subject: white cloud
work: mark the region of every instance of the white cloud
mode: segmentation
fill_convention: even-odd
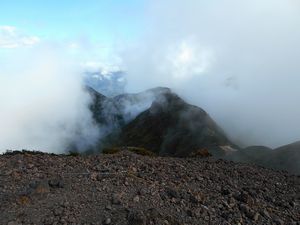
[[[11,26],[0,26],[0,48],[16,48],[28,46],[32,46],[40,42],[40,38],[36,36],[29,35],[21,32],[15,27]]]
[[[127,72],[127,88],[129,92],[140,91],[144,89],[156,86],[167,86],[172,88],[191,103],[202,107],[221,125],[232,140],[245,145],[266,145],[274,147],[292,142],[300,139],[300,127],[298,122],[300,118],[299,100],[300,68],[299,64],[300,52],[300,14],[299,1],[291,0],[251,0],[246,1],[234,0],[223,1],[219,0],[206,1],[202,0],[153,0],[149,2],[146,14],[146,30],[139,43],[123,52],[122,60]]]
[[[104,75],[108,75],[114,72],[122,70],[121,69],[119,65],[102,61],[98,60],[100,61],[88,61],[81,63],[82,70],[86,71],[87,72],[97,72],[102,71],[100,72]]]
[[[33,49],[27,49],[26,53],[11,56],[7,57],[7,63],[0,62],[1,71],[0,74],[0,139],[0,153],[8,149],[23,149],[38,150],[52,152],[62,152],[72,143],[80,150],[84,150],[92,145],[98,140],[100,130],[94,123],[89,107],[92,100],[82,87],[82,78],[78,72],[77,66],[74,69],[74,62],[69,60],[61,50],[55,50],[52,45],[48,48],[46,47],[32,50]]]
[[[191,39],[187,38],[172,46],[167,50],[166,57],[167,63],[166,61],[167,67],[171,70],[164,73],[172,74],[175,79],[186,79],[190,78],[194,76],[198,76],[206,72],[212,60],[212,52],[207,48],[202,47],[196,42]]]

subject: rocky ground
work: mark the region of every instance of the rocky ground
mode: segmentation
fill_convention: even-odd
[[[125,224],[131,225],[154,224],[276,224],[300,224],[300,177],[259,167],[220,160],[193,158],[178,158],[142,156],[126,151],[112,155],[76,156],[63,156],[44,154],[9,154],[0,156],[0,224],[14,225],[19,224]]]

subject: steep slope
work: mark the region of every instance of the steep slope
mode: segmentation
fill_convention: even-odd
[[[270,148],[263,146],[249,146],[249,147],[239,150],[241,151],[232,152],[232,153],[225,156],[226,159],[236,161],[238,162],[253,163],[263,166],[265,166],[266,160],[266,159],[269,160],[273,150]]]
[[[118,123],[118,126],[123,126],[124,124],[129,122],[142,112],[148,109],[151,105],[156,99],[160,99],[162,94],[170,92],[170,89],[160,87],[147,90],[143,92],[131,94],[124,94],[118,95],[114,97],[107,97],[90,87],[86,87],[86,89],[91,96],[93,101],[90,107],[91,111],[96,122],[100,125],[106,124],[106,125]]]
[[[124,123],[121,111],[119,107],[112,99],[105,96],[99,93],[92,88],[88,87],[86,87],[86,89],[91,96],[92,98],[92,104],[90,105],[90,109],[92,113],[94,119],[96,123],[97,123],[101,126],[105,126],[116,127],[120,126]]]
[[[138,115],[149,108],[155,99],[159,99],[162,94],[171,91],[167,88],[156,88],[150,89],[146,91],[134,94],[125,94],[119,95],[115,97],[107,97],[99,93],[90,87],[86,87],[87,92],[91,95],[92,99],[92,104],[90,105],[90,109],[93,115],[94,120],[98,124],[100,133],[99,141],[98,142],[94,149],[89,149],[88,152],[95,151],[100,151],[105,147],[113,145],[117,141],[122,128],[131,121]]]
[[[118,145],[127,146],[133,146],[144,147],[162,155],[187,156],[192,152],[200,149],[207,148],[213,155],[225,155],[224,146],[234,146],[228,139],[223,132],[210,117],[205,111],[198,107],[188,104],[175,94],[169,91],[160,95],[152,104],[150,108],[143,112],[122,128],[120,134],[115,141]]]
[[[290,172],[300,174],[300,141],[287,145],[283,146],[279,148],[275,149],[272,155],[272,159],[274,166],[273,168],[281,169],[283,170],[287,170]]]
[[[272,149],[262,146],[251,146],[236,152],[232,152],[232,153],[225,156],[224,158],[229,160],[233,160],[233,161],[250,163],[262,166],[279,170],[285,170],[295,174],[300,174],[300,142],[296,142],[291,144],[280,147],[276,149]]]
[[[164,94],[166,93],[170,93],[172,91],[168,88],[162,87],[159,87],[150,89],[147,90],[139,93],[123,94],[116,96],[112,99],[119,108],[126,122],[129,122],[137,116],[142,112],[150,108],[151,104],[156,100],[161,99]]]

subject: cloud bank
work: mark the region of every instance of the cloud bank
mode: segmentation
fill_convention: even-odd
[[[88,108],[91,100],[89,95],[83,91],[82,81],[77,69],[72,62],[68,61],[64,54],[51,46],[43,46],[29,52],[27,51],[23,52],[17,57],[15,56],[6,58],[6,63],[1,62],[0,81],[0,125],[0,151],[4,151],[8,149],[23,149],[38,150],[52,152],[63,152],[71,143],[81,150],[89,147],[95,143],[99,134],[99,129],[95,126],[90,112]]]
[[[265,145],[273,147],[289,143],[300,139],[300,109],[299,105],[300,93],[300,68],[299,64],[300,52],[300,6],[297,1],[289,0],[261,0],[243,1],[234,0],[222,1],[218,0],[208,1],[196,0],[178,1],[174,0],[158,1],[148,1],[146,31],[138,44],[132,45],[121,53],[123,57],[123,64],[128,74],[128,91],[137,91],[156,86],[166,86],[171,87],[190,102],[204,108],[224,129],[232,140],[242,145]]]

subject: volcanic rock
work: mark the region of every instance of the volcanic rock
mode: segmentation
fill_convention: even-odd
[[[211,158],[180,158],[144,156],[125,150],[115,154],[105,155],[73,156],[43,154],[17,153],[0,155],[0,216],[1,224],[94,224],[196,224],[299,224],[300,218],[300,177],[282,172],[246,164],[230,162]],[[29,172],[19,167],[19,162],[26,166],[30,163],[39,164],[38,169]],[[110,178],[100,179],[91,179],[90,174],[95,173],[100,174],[109,170]],[[56,179],[63,181],[64,187],[58,187]],[[16,177],[9,175],[13,171],[18,172],[20,176]],[[39,193],[35,193],[36,189],[44,190]],[[143,174],[142,179],[137,173]],[[33,192],[23,192],[29,189]],[[21,196],[25,201],[20,201]],[[134,174],[132,168],[136,169]]]

